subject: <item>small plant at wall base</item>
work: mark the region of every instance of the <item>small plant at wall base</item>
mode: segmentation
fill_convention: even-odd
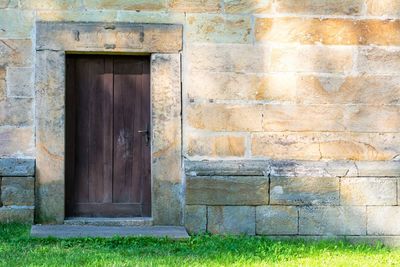
[[[117,237],[109,239],[94,238],[78,239],[34,239],[29,237],[29,226],[13,224],[15,225],[0,225],[0,266],[132,266],[271,266],[394,266],[400,264],[400,250],[389,249],[382,246],[352,245],[344,242],[330,241],[318,242],[290,241],[277,241],[262,237],[230,236],[225,237],[205,235],[192,237],[186,241],[174,241],[167,239],[137,238],[121,238]]]

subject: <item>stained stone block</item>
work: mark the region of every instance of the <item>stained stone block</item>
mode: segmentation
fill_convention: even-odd
[[[34,177],[3,177],[1,184],[1,201],[4,206],[34,206]]]
[[[302,235],[366,235],[366,221],[367,220],[366,207],[355,206],[347,207],[334,207],[301,207],[299,210],[299,234]]]
[[[272,10],[272,0],[224,0],[224,9],[226,13],[239,14],[261,14],[270,13]]]
[[[5,207],[0,207],[0,222],[3,223],[23,223],[32,224],[33,222],[34,215],[34,211],[33,207],[31,208],[22,207],[24,208]]]
[[[33,123],[33,100],[28,98],[8,98],[0,102],[0,125],[21,126],[31,126]]]
[[[34,25],[34,16],[33,12],[29,11],[23,11],[16,9],[0,9],[0,23],[1,27],[0,34],[0,38],[18,39],[29,38]]]
[[[242,234],[255,235],[255,207],[243,206],[209,206],[208,209],[208,222],[207,229],[210,233],[217,234]]]
[[[24,66],[31,66],[33,61],[32,50],[32,41],[28,39],[9,39],[0,41],[0,65],[15,66],[21,67]]]
[[[298,233],[298,212],[296,207],[290,206],[257,206],[256,209],[256,235],[294,235]]]
[[[35,171],[35,160],[32,158],[0,158],[0,176],[33,176]]]
[[[367,232],[368,235],[400,235],[400,206],[372,206],[367,208],[367,218],[368,216],[367,227],[368,227]]]
[[[268,204],[268,197],[269,181],[268,177],[258,176],[198,176],[194,177],[187,177],[186,194],[186,204],[221,205],[263,205]]]
[[[207,218],[207,208],[206,206],[198,205],[186,205],[185,212],[185,226],[188,232],[192,234],[197,234],[206,232]]]
[[[7,68],[7,93],[8,97],[33,97],[34,77],[34,68]]]
[[[271,177],[271,189],[270,204],[287,205],[339,205],[339,178],[313,178],[315,177],[302,178]]]

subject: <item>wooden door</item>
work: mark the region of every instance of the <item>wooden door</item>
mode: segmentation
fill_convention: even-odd
[[[151,216],[150,140],[150,70],[149,57],[128,56],[80,55],[67,55],[66,62],[66,167],[66,216],[107,217],[118,217]]]

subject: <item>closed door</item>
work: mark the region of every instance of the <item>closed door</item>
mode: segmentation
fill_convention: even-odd
[[[150,143],[150,70],[149,57],[128,56],[78,55],[67,55],[66,62],[66,166],[66,216],[109,217],[123,217],[146,216],[151,216]]]

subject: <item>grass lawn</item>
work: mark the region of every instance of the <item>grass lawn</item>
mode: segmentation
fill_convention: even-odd
[[[187,241],[173,241],[165,239],[133,238],[91,239],[70,239],[66,240],[46,239],[33,239],[29,237],[29,226],[17,225],[0,225],[0,266],[76,266],[80,265],[93,266],[228,266],[400,266],[400,250],[393,250],[382,247],[356,246],[345,243],[329,241],[316,243],[310,243],[299,241],[272,241],[266,238],[250,237],[236,237],[196,236]]]

